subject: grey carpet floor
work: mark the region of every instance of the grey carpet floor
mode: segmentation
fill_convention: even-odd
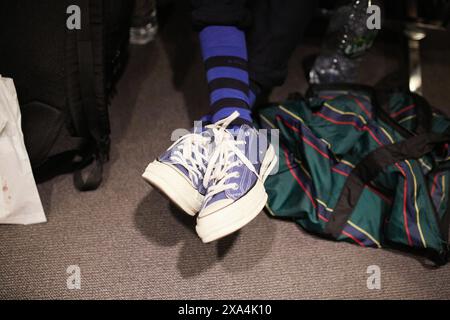
[[[104,182],[98,192],[80,193],[73,188],[71,176],[61,176],[38,187],[48,218],[48,223],[34,226],[0,226],[0,298],[120,299],[143,298],[156,299],[237,298],[288,299],[307,298],[365,298],[369,299],[450,298],[450,265],[437,269],[429,267],[423,259],[389,250],[361,248],[351,244],[331,242],[309,235],[292,223],[273,219],[263,213],[239,232],[212,244],[202,244],[194,232],[195,221],[172,206],[169,201],[141,180],[140,176],[147,163],[168,147],[171,132],[176,128],[189,128],[192,121],[208,110],[206,92],[197,43],[189,30],[188,20],[179,19],[166,25],[156,42],[143,47],[132,48],[129,65],[119,85],[111,110],[112,134],[112,151]],[[437,40],[424,53],[425,95],[436,105],[445,106],[450,100],[448,46]],[[394,69],[398,63],[392,56],[397,49],[379,43],[365,59],[360,81],[373,84]],[[298,48],[290,63],[290,74],[284,86],[275,90],[272,99],[281,100],[291,91],[303,92],[306,88],[301,63],[303,57],[318,51],[317,46],[305,43]],[[81,271],[81,290],[67,290],[67,267],[78,264]],[[381,290],[368,290],[366,283],[370,264],[381,268]]]

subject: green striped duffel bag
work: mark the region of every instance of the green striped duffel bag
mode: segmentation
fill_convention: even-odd
[[[377,97],[369,88],[329,86],[325,87],[313,87],[305,99],[299,98],[268,106],[258,111],[260,127],[278,129],[279,168],[277,173],[270,176],[265,184],[269,197],[267,208],[270,213],[277,217],[291,218],[307,231],[340,241],[347,241],[366,247],[394,247],[423,254],[441,266],[448,261],[448,237],[450,217],[449,192],[450,174],[450,121],[443,115],[430,107],[422,97],[409,93],[394,93],[385,99],[384,106],[375,108]]]

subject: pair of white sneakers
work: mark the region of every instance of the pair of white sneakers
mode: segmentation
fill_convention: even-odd
[[[274,147],[267,142],[267,137],[262,137],[255,128],[245,125],[238,127],[228,128],[239,116],[239,112],[235,112],[228,117],[214,124],[208,125],[198,132],[194,131],[180,138],[157,159],[149,164],[143,174],[143,178],[170,198],[178,207],[191,216],[197,215],[196,231],[204,243],[216,240],[242,228],[260,213],[264,207],[267,200],[267,194],[264,187],[264,181],[276,166],[277,159]]]

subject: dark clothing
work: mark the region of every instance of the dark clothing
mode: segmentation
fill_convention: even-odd
[[[191,0],[192,8],[192,16],[193,24],[196,29],[200,29],[207,26],[216,25],[222,25],[235,26],[243,29],[249,27],[252,21],[252,13],[248,6],[250,1],[246,0]]]
[[[156,8],[156,0],[135,0],[134,10],[131,23],[131,26],[137,28],[144,27],[148,24],[152,22],[152,14],[153,12]]]
[[[282,84],[287,76],[287,64],[288,60],[304,32],[312,16],[318,0],[191,0],[192,6],[192,16],[194,27],[199,30],[205,26],[214,25],[229,25],[236,26],[246,31],[248,49],[249,69],[250,78],[265,89],[269,89]]]

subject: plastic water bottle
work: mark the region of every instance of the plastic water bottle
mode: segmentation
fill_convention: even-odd
[[[369,16],[367,9],[371,2],[370,0],[353,0],[348,3],[338,8],[332,17],[327,32],[326,38],[321,53],[315,61],[309,75],[310,79],[310,83],[329,83],[344,82],[348,83],[355,82],[357,75],[357,69],[362,55],[370,49],[377,34],[377,29],[370,30],[367,26],[367,20]]]

